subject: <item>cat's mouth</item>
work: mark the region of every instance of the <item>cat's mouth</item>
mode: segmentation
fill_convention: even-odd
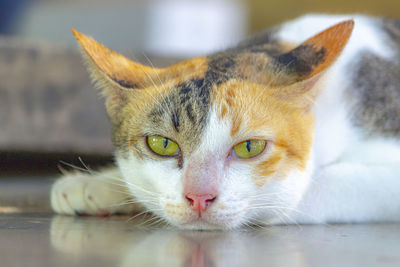
[[[194,209],[191,206],[182,204],[175,204],[167,203],[165,207],[165,213],[161,214],[170,224],[180,228],[195,230],[217,230],[232,229],[240,227],[245,223],[245,213],[246,209],[242,209],[243,205],[236,205],[232,208],[225,204],[217,203],[213,203],[213,205],[206,209],[202,210]]]

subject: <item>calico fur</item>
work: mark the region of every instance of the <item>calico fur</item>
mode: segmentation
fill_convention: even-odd
[[[92,70],[92,75],[100,84],[113,127],[113,139],[116,150],[116,162],[120,173],[107,177],[64,177],[54,184],[51,197],[53,209],[61,213],[72,214],[77,211],[92,214],[108,209],[102,204],[100,209],[84,208],[94,197],[76,193],[82,191],[82,183],[105,186],[109,180],[124,184],[130,197],[163,220],[178,227],[194,229],[236,228],[248,224],[310,223],[392,221],[400,221],[400,165],[399,122],[400,90],[398,74],[400,61],[398,21],[357,15],[334,16],[313,14],[301,17],[255,36],[226,51],[182,62],[164,69],[153,68],[135,63],[99,44],[92,39],[74,31]],[[179,144],[180,153],[173,157],[161,157],[148,150],[145,137],[152,135],[164,136]],[[232,147],[245,140],[267,140],[266,149],[253,159],[240,160],[232,155]],[[212,193],[217,195],[209,208],[200,214],[191,208],[185,193],[194,191],[204,194]],[[107,203],[120,200],[114,195]]]

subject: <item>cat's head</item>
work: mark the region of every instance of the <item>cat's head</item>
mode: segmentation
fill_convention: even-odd
[[[352,31],[354,21],[347,21],[336,25],[313,37],[296,47],[276,41],[269,44],[245,45],[206,57],[195,58],[164,68],[155,68],[136,63],[106,48],[89,37],[74,31],[90,67],[93,79],[99,84],[106,99],[106,107],[114,129],[113,134],[117,162],[132,194],[149,210],[174,225],[187,228],[233,228],[250,223],[286,221],[300,200],[310,180],[314,123],[313,102],[321,87],[323,73],[334,61],[342,51]]]

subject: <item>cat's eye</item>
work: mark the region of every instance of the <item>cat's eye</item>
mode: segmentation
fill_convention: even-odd
[[[266,142],[262,140],[248,140],[238,144],[233,147],[234,152],[237,157],[243,159],[247,159],[252,158],[258,155],[265,150]]]
[[[175,142],[168,138],[161,136],[148,136],[147,139],[147,143],[149,148],[155,153],[162,156],[174,156],[178,155],[179,151],[179,146]]]

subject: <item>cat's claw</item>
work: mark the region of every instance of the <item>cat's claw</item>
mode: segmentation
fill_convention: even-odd
[[[51,192],[51,205],[54,211],[61,214],[74,215],[91,215],[103,217],[118,213],[125,214],[131,213],[138,210],[138,205],[128,203],[133,201],[131,197],[123,186],[113,185],[103,179],[105,177],[99,177],[77,173],[66,175],[54,183]]]

